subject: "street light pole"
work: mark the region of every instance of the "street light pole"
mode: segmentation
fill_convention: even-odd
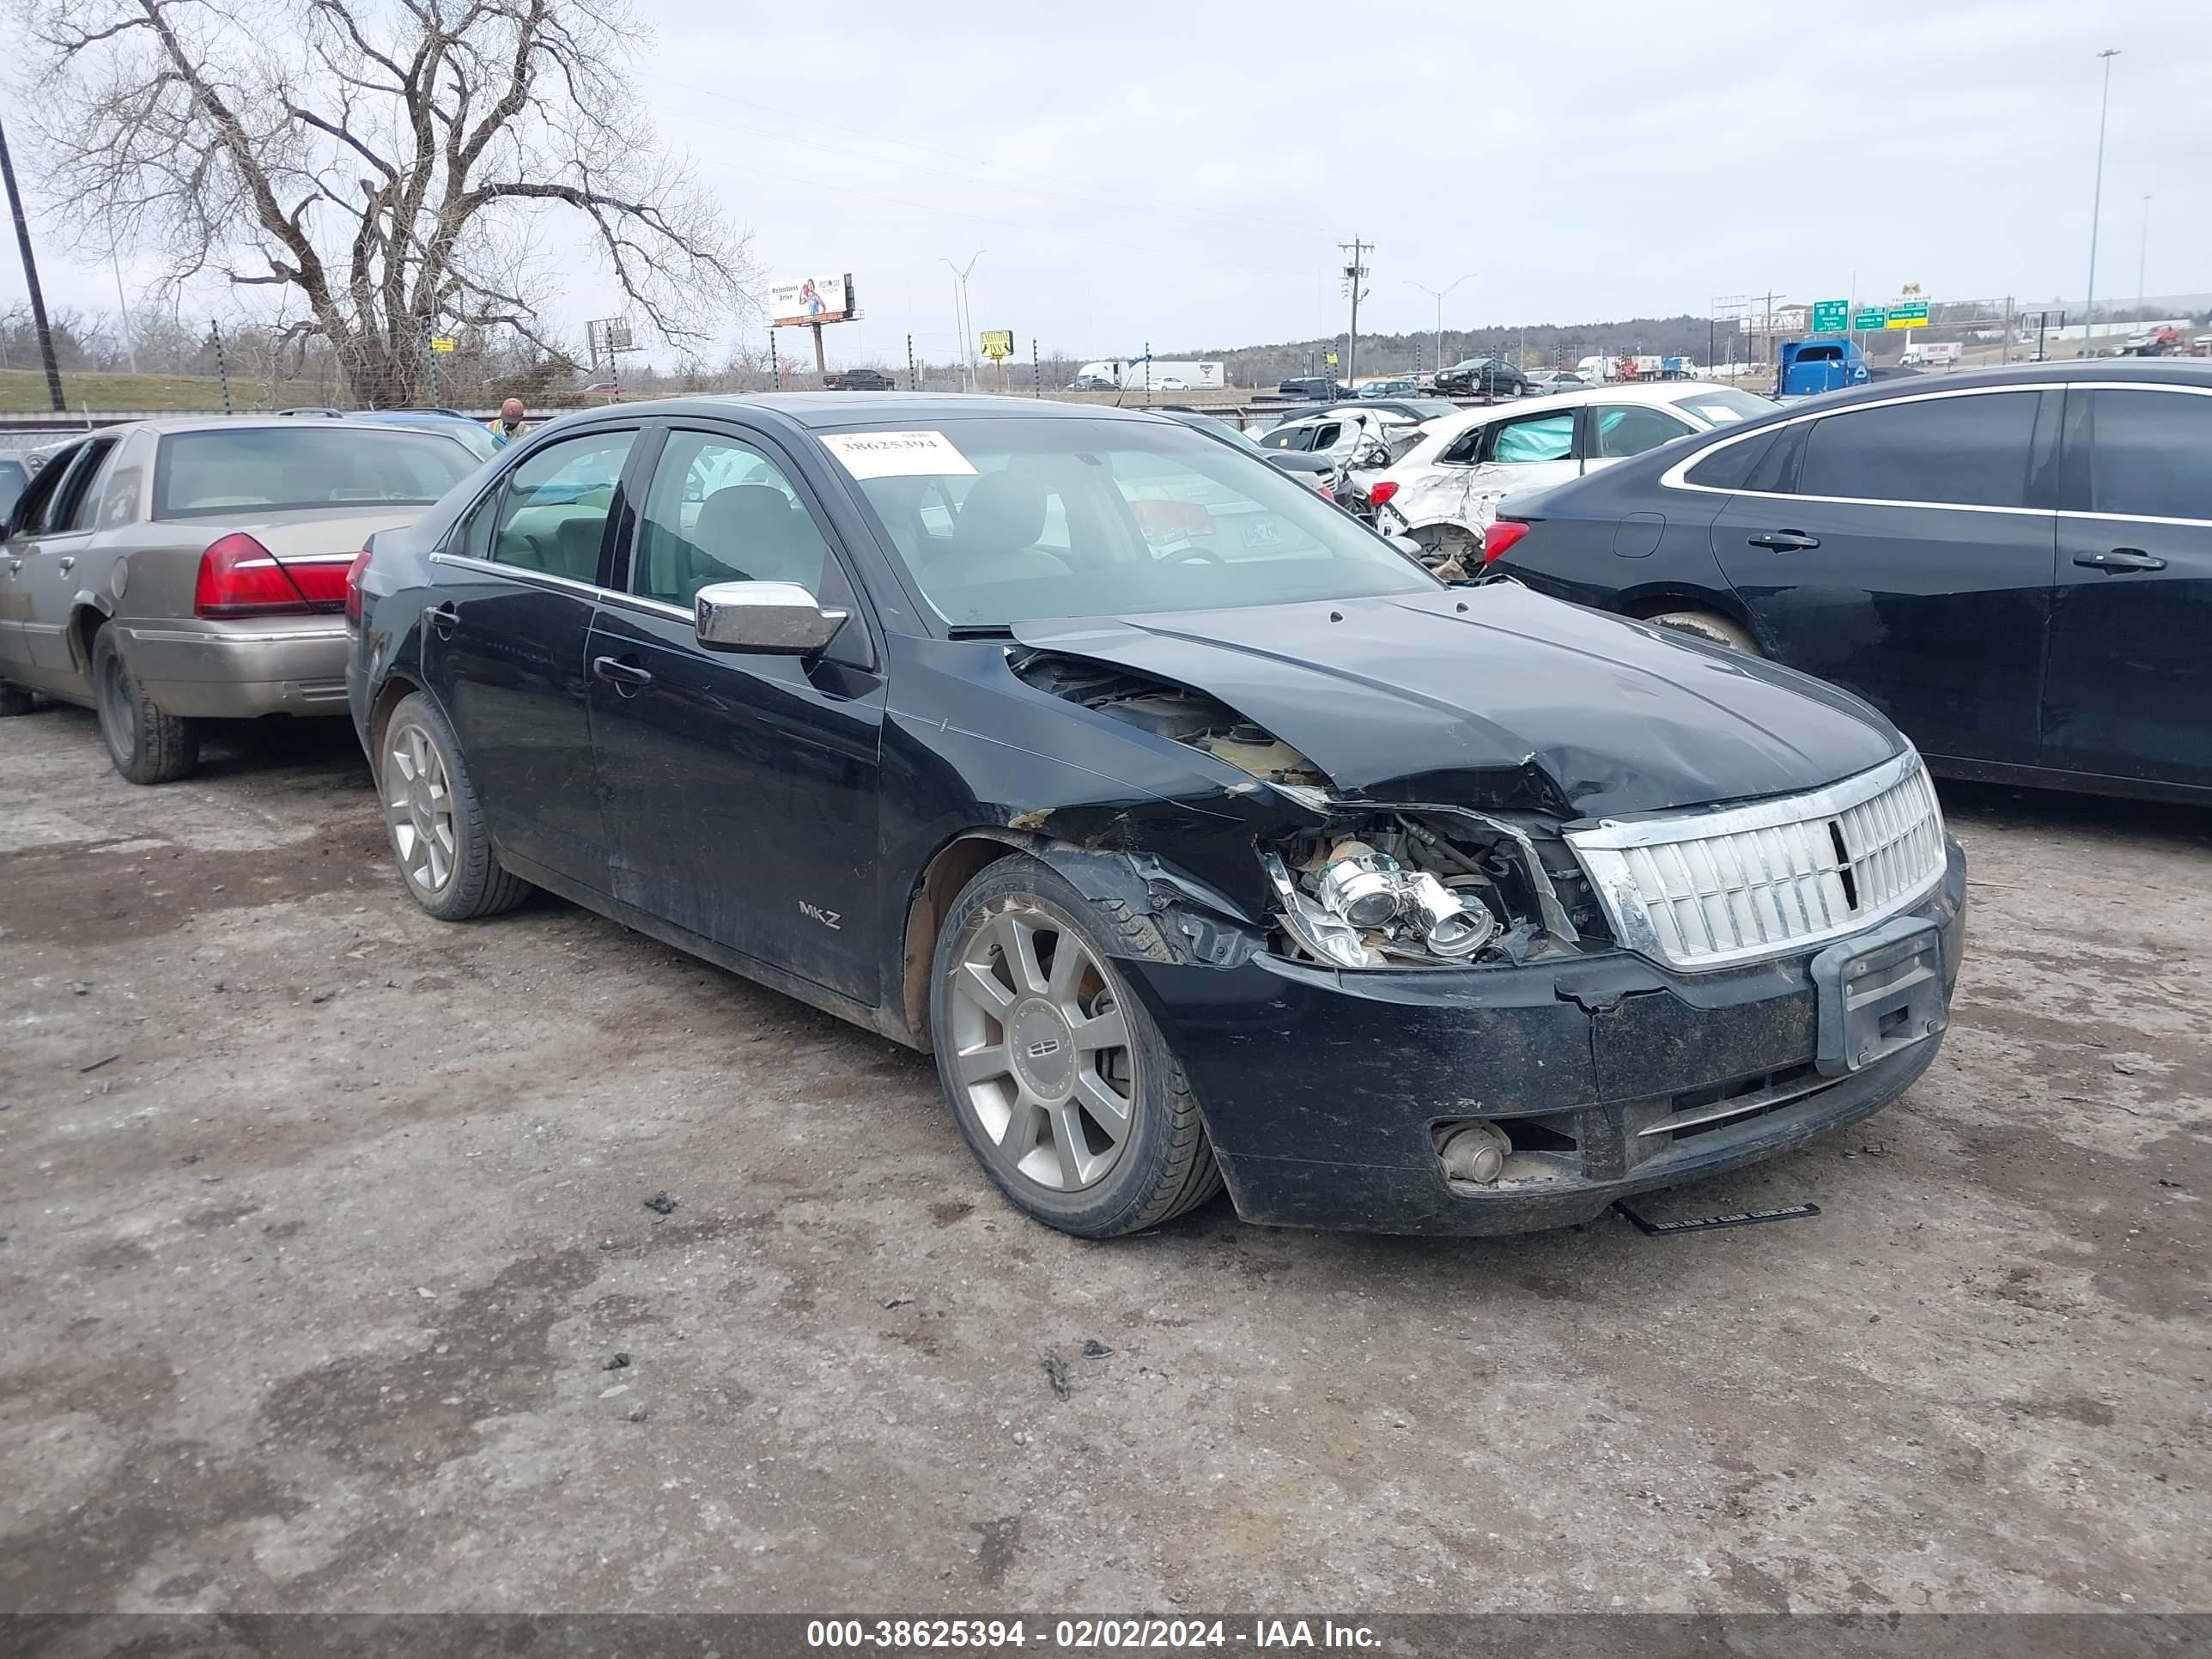
[[[2147,268],[2148,226],[2151,196],[2147,193],[2142,198],[2142,216],[2139,257],[2137,295],[2136,323],[2139,330],[2146,319],[2143,315],[2145,302],[2145,274]]]
[[[2119,54],[2119,49],[2107,48],[2097,53],[2104,66],[2093,200],[2093,212],[2089,252],[2087,289],[2084,307],[2085,343],[2087,355],[2094,356],[2094,281],[2101,200],[2101,177],[2105,148],[2109,94],[2111,59]]]
[[[975,374],[972,351],[973,343],[967,299],[967,286],[969,274],[987,249],[978,249],[965,267],[956,265],[948,258],[940,258],[954,273],[956,286],[956,325],[960,332],[964,388],[972,392],[975,388]]]
[[[1474,272],[1460,276],[1442,289],[1431,288],[1425,284],[1407,279],[1407,283],[1431,295],[1436,305],[1435,335],[1436,368],[1443,368],[1441,343],[1443,304],[1444,299],[1459,286],[1473,278]]]

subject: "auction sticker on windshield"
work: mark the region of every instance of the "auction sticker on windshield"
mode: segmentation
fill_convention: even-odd
[[[826,434],[820,440],[855,480],[894,477],[975,475],[977,470],[942,433],[933,430]]]

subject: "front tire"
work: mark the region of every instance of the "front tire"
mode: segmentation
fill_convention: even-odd
[[[442,713],[428,698],[416,692],[401,700],[386,723],[377,748],[376,775],[390,841],[409,894],[425,911],[441,921],[459,921],[489,916],[515,908],[530,892],[530,885],[500,866],[456,737]]]
[[[1107,1238],[1152,1228],[1194,1208],[1220,1190],[1221,1177],[1184,1072],[1146,1007],[1130,992],[1107,946],[1110,930],[1126,951],[1152,955],[1164,949],[1145,918],[1115,924],[1042,862],[1019,854],[992,863],[957,896],[940,931],[933,964],[931,1029],[941,1085],[962,1133],[987,1175],[1015,1205],[1048,1225],[1082,1237]]]
[[[1650,626],[1671,629],[1692,635],[1710,643],[1753,656],[1763,655],[1753,636],[1736,623],[1710,612],[1692,611],[1662,612],[1645,619]]]
[[[139,785],[155,785],[182,780],[196,769],[199,757],[199,732],[195,722],[165,713],[152,703],[124,662],[112,627],[102,627],[94,636],[92,650],[92,675],[99,728],[116,770],[128,781]]]

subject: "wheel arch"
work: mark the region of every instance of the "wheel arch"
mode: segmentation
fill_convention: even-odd
[[[985,868],[1013,853],[1026,854],[1048,866],[1100,913],[1094,920],[1112,956],[1160,961],[1217,959],[1235,949],[1223,941],[1223,931],[1251,933],[1265,927],[1224,894],[1145,854],[1096,850],[1040,834],[996,825],[977,825],[952,835],[931,855],[908,895],[898,975],[899,998],[884,1009],[903,1027],[891,1035],[925,1052],[930,1052],[930,973],[944,918],[962,890]]]
[[[897,980],[899,995],[892,1008],[900,1024],[899,1039],[924,1054],[933,1051],[929,1014],[931,969],[943,920],[962,890],[987,866],[1017,852],[1036,851],[1040,837],[998,826],[975,826],[957,833],[940,845],[926,862],[909,890],[902,929]]]
[[[367,720],[368,756],[373,775],[381,782],[380,758],[384,734],[395,708],[406,696],[420,693],[428,696],[423,686],[404,672],[395,672],[388,675],[374,694]]]
[[[112,605],[101,595],[80,595],[72,604],[66,630],[73,665],[79,674],[90,675],[93,641],[100,628],[112,619]]]
[[[1662,581],[1629,590],[1617,596],[1612,607],[1617,613],[1641,622],[1669,611],[1686,610],[1706,611],[1726,619],[1757,639],[1760,636],[1748,610],[1735,594],[1686,582]]]

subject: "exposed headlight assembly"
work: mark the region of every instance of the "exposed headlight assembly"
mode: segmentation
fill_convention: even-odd
[[[1480,898],[1455,890],[1431,872],[1409,868],[1365,842],[1346,838],[1328,849],[1310,884],[1310,894],[1274,854],[1267,854],[1268,874],[1284,903],[1285,923],[1305,947],[1321,959],[1347,968],[1382,968],[1389,958],[1455,961],[1474,956],[1498,934],[1500,923]]]

